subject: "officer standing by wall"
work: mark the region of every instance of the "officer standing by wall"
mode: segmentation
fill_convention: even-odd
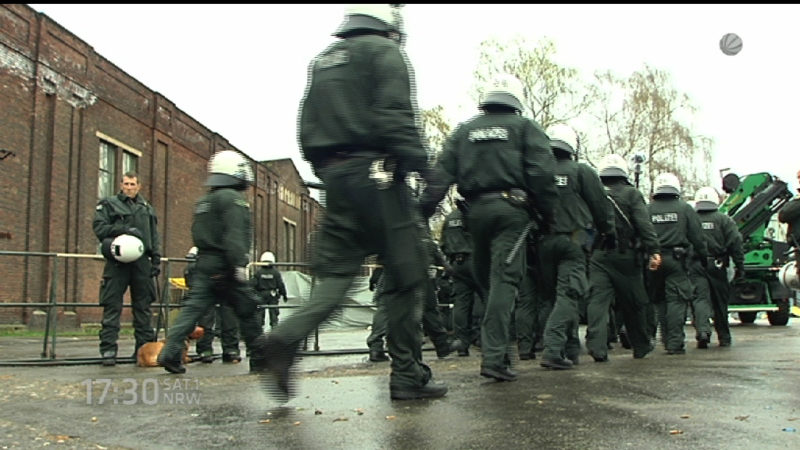
[[[130,286],[135,341],[134,360],[140,346],[155,339],[155,334],[151,324],[151,312],[150,305],[154,300],[154,279],[160,272],[160,240],[157,229],[157,217],[154,209],[139,192],[141,188],[138,175],[134,172],[128,172],[123,175],[118,194],[101,200],[97,205],[93,221],[93,230],[100,242],[107,245],[110,240],[124,234],[135,236],[142,242],[144,254],[136,261],[123,263],[111,258],[106,258],[100,289],[100,303],[103,307],[102,327],[99,333],[100,342],[99,347],[103,366],[115,366],[118,349],[117,343],[123,306],[123,295]]]
[[[299,139],[302,152],[326,187],[326,209],[313,256],[313,269],[320,283],[312,290],[311,299],[260,340],[251,360],[251,370],[263,373],[269,391],[285,401],[294,393],[292,368],[296,361],[299,344],[338,308],[367,256],[375,253],[384,265],[384,303],[387,310],[387,341],[391,364],[389,385],[391,398],[397,400],[442,397],[447,393],[447,386],[432,381],[432,372],[422,361],[419,325],[429,262],[422,243],[414,211],[417,207],[405,180],[407,173],[428,171],[427,153],[417,124],[411,68],[402,49],[404,37],[399,9],[377,3],[349,6],[342,24],[334,34],[340,39],[317,56],[310,65],[310,77],[299,115]]]
[[[626,160],[617,154],[605,156],[599,166],[599,174],[614,212],[618,248],[611,250],[595,249],[590,260],[589,279],[591,293],[587,309],[586,347],[589,354],[597,362],[608,361],[608,339],[611,305],[620,312],[634,358],[643,358],[654,349],[646,330],[645,307],[648,301],[643,275],[644,256],[648,257],[650,270],[656,269],[661,261],[659,241],[647,211],[646,203],[641,193],[629,182]]]
[[[651,301],[655,304],[662,335],[662,341],[668,355],[685,355],[685,335],[684,328],[688,303],[694,295],[694,288],[688,274],[689,255],[694,255],[702,265],[706,265],[708,255],[699,218],[693,207],[680,198],[680,183],[675,175],[667,172],[657,176],[654,182],[654,193],[652,201],[648,205],[648,213],[659,239],[662,252],[662,263],[659,269],[651,273],[649,286]]]
[[[259,266],[255,272],[253,282],[257,293],[262,300],[262,304],[271,305],[279,305],[279,298],[283,298],[284,304],[287,300],[287,291],[280,272],[272,265],[275,261],[275,255],[268,251],[261,254],[260,262],[269,264],[263,266]],[[277,326],[280,312],[279,308],[268,308],[269,312],[269,325],[271,329]],[[263,325],[265,317],[264,309],[259,309],[259,322]]]
[[[538,292],[545,302],[554,304],[546,323],[543,336],[544,348],[540,365],[552,369],[570,369],[577,363],[581,348],[578,334],[579,318],[579,306],[588,292],[586,253],[589,240],[589,230],[597,230],[600,235],[597,240],[599,249],[615,249],[616,237],[611,207],[606,198],[604,188],[596,172],[590,166],[573,160],[577,147],[577,133],[566,124],[558,124],[548,129],[552,150],[556,158],[555,181],[559,194],[559,199],[554,209],[554,219],[548,233],[544,233],[537,248],[540,278],[537,282]]]
[[[468,356],[471,343],[480,336],[480,326],[473,327],[473,311],[477,302],[479,302],[479,290],[475,276],[472,255],[472,237],[467,228],[463,212],[467,210],[466,200],[460,199],[455,201],[457,206],[445,219],[441,234],[441,249],[453,270],[452,277],[452,292],[454,335],[460,345],[457,351],[459,356]]]
[[[158,357],[157,362],[171,373],[185,373],[181,355],[185,340],[203,314],[217,303],[226,304],[233,308],[238,319],[240,332],[247,348],[251,351],[253,342],[263,331],[256,318],[256,304],[246,269],[252,238],[251,211],[243,192],[253,183],[253,172],[248,160],[237,151],[226,150],[214,153],[208,163],[209,175],[205,184],[210,190],[196,202],[191,230],[193,242],[198,248],[197,267],[188,296],[177,319],[171,329],[166,343]]]
[[[516,373],[510,369],[510,324],[516,296],[526,267],[526,253],[523,247],[532,218],[531,203],[539,212],[543,226],[550,223],[557,195],[553,178],[555,163],[548,137],[536,122],[522,116],[524,95],[523,84],[512,75],[497,77],[492,86],[486,89],[479,106],[483,113],[459,125],[447,140],[438,162],[435,176],[431,178],[420,204],[427,219],[432,216],[439,202],[452,184],[457,184],[459,194],[468,201],[470,206],[467,222],[474,241],[473,254],[476,276],[484,292],[488,292],[481,332],[482,361],[480,375],[500,381],[515,381]]]
[[[699,189],[695,196],[695,209],[699,216],[709,257],[705,270],[699,261],[693,261],[691,268],[691,278],[696,290],[694,313],[694,321],[697,333],[696,337],[698,348],[707,348],[710,341],[711,333],[709,318],[713,316],[713,323],[720,346],[730,346],[732,341],[728,320],[728,305],[730,294],[730,284],[727,277],[727,269],[731,259],[735,267],[734,279],[744,277],[744,258],[742,237],[734,220],[728,215],[718,211],[719,195],[713,187],[706,186]]]

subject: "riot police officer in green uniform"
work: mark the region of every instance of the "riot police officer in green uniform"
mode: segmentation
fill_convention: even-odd
[[[466,200],[460,199],[456,201],[458,207],[445,217],[441,234],[441,249],[453,270],[451,277],[452,283],[452,292],[454,335],[459,345],[457,351],[459,356],[469,356],[469,345],[479,336],[480,330],[479,324],[475,324],[472,317],[476,303],[480,302],[479,288],[474,273],[472,257],[472,237],[467,228],[463,212],[467,209]]]
[[[510,326],[515,300],[526,266],[524,243],[532,218],[531,204],[537,209],[544,227],[550,222],[557,195],[553,177],[555,164],[548,137],[536,122],[522,116],[524,93],[523,84],[512,75],[498,77],[492,86],[486,89],[479,106],[483,113],[459,125],[448,138],[439,159],[435,175],[431,177],[421,203],[426,218],[432,216],[439,202],[452,184],[457,184],[458,193],[470,203],[467,225],[473,237],[473,254],[476,277],[487,295],[486,308],[481,328],[481,342],[482,358],[480,375],[500,381],[515,381],[516,373],[511,370],[510,343]]]
[[[742,237],[734,220],[728,215],[718,211],[719,195],[713,187],[706,186],[699,189],[695,196],[695,209],[700,219],[709,258],[705,268],[697,261],[693,261],[691,268],[691,279],[696,289],[696,293],[693,305],[697,344],[698,348],[707,348],[710,341],[711,333],[709,319],[713,317],[713,324],[720,346],[730,346],[732,341],[728,320],[728,304],[730,293],[730,285],[727,275],[727,269],[732,259],[735,269],[734,279],[744,276],[744,258]]]
[[[597,362],[608,361],[607,346],[612,303],[615,310],[620,312],[634,358],[643,358],[654,349],[646,330],[645,307],[648,301],[643,275],[646,254],[653,269],[660,265],[660,248],[658,238],[651,222],[643,195],[629,182],[627,163],[621,156],[614,154],[604,157],[599,166],[599,174],[614,212],[618,248],[610,250],[595,249],[590,260],[589,279],[591,293],[587,309],[586,347],[589,354]]]
[[[248,350],[252,349],[253,341],[263,332],[256,320],[256,304],[246,269],[252,238],[251,211],[243,192],[253,183],[253,173],[249,162],[241,153],[231,150],[225,150],[213,154],[209,162],[208,192],[196,202],[191,232],[194,244],[198,247],[197,266],[188,295],[174,324],[171,328],[167,341],[157,359],[159,364],[171,373],[182,373],[186,372],[181,356],[185,340],[203,314],[217,303],[225,303],[233,308],[238,319],[240,333]]]
[[[800,280],[800,196],[797,196],[782,207],[778,214],[778,220],[783,223],[788,224],[787,237],[790,244],[794,247],[795,257],[795,265],[796,275]],[[800,185],[800,170],[797,173],[798,184]]]
[[[313,270],[319,282],[312,291],[310,300],[257,342],[251,361],[251,370],[260,373],[269,391],[281,400],[287,400],[294,392],[292,368],[296,362],[299,344],[338,308],[367,256],[376,253],[384,265],[383,303],[387,311],[387,346],[391,361],[389,384],[390,398],[399,400],[442,397],[447,393],[447,386],[433,381],[430,369],[423,363],[419,328],[429,260],[423,246],[414,209],[418,208],[405,181],[409,172],[425,172],[428,168],[427,153],[415,120],[416,114],[411,70],[402,47],[403,36],[399,8],[376,4],[362,4],[349,7],[340,28],[333,34],[341,39],[329,46],[311,62],[309,80],[299,116],[299,138],[301,150],[326,188],[326,207],[312,261]]]
[[[554,219],[548,233],[542,235],[537,249],[540,278],[536,280],[538,294],[545,302],[554,304],[544,328],[541,366],[552,369],[569,369],[578,362],[580,351],[580,342],[578,334],[580,303],[588,292],[585,246],[589,245],[589,230],[596,230],[600,235],[597,239],[601,249],[615,248],[616,238],[611,207],[606,198],[603,186],[596,172],[590,166],[573,160],[577,146],[577,133],[566,124],[557,124],[547,131],[556,160],[555,181],[560,197],[554,209]]]
[[[118,348],[117,343],[123,306],[123,295],[130,285],[135,342],[134,359],[140,346],[155,339],[155,334],[151,324],[151,304],[154,300],[154,278],[160,273],[160,240],[157,229],[157,217],[154,209],[139,192],[141,187],[138,175],[133,172],[128,172],[123,175],[118,194],[101,200],[97,205],[93,221],[93,229],[96,236],[106,248],[113,239],[124,234],[135,236],[143,245],[143,255],[135,261],[124,263],[112,257],[107,256],[100,288],[100,303],[103,307],[102,327],[99,333],[100,342],[99,347],[103,366],[113,366],[116,362]]]
[[[271,251],[263,252],[259,261],[268,265],[259,266],[255,273],[253,280],[256,292],[262,300],[262,304],[269,305],[278,305],[280,297],[285,303],[287,300],[287,291],[281,273],[271,264],[275,263],[275,256]],[[280,310],[277,308],[268,308],[269,312],[269,324],[270,328],[277,327]],[[259,314],[259,320],[262,325],[265,318],[264,309],[260,309]]]
[[[693,296],[694,287],[689,277],[689,256],[694,255],[702,266],[706,265],[708,255],[699,217],[690,204],[680,198],[680,183],[675,175],[669,172],[658,175],[654,182],[654,194],[652,200],[647,206],[650,219],[659,238],[661,249],[662,262],[658,270],[650,272],[649,295],[656,309],[663,342],[667,354],[674,355],[685,354],[685,336],[684,327],[688,305]]]

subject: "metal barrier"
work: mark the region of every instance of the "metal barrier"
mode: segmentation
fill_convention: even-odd
[[[99,364],[102,358],[72,358],[56,359],[57,329],[58,307],[103,307],[98,303],[59,303],[56,298],[59,258],[68,259],[72,258],[105,261],[104,256],[97,254],[83,254],[48,252],[25,252],[0,250],[0,256],[41,257],[54,258],[50,275],[49,297],[47,302],[14,302],[0,303],[0,308],[7,307],[41,308],[46,309],[45,329],[40,360],[0,360],[0,366],[49,365],[68,365]],[[162,293],[169,292],[170,262],[188,263],[193,260],[185,258],[170,258],[162,257],[162,287],[154,283],[156,298],[154,303],[158,303],[157,321],[155,329],[156,340],[159,333],[163,328],[165,337],[168,336],[169,324],[169,310],[178,309],[183,305],[169,303],[169,296]],[[299,354],[307,356],[312,355],[334,355],[368,353],[369,349],[365,346],[358,349],[339,349],[323,351],[320,347],[320,330],[318,326],[314,332],[313,351],[308,351],[308,336]],[[272,266],[297,267],[310,267],[309,263],[291,262],[274,262]],[[276,308],[283,309],[299,308],[304,305],[259,305],[259,308],[266,309]],[[356,305],[342,304],[341,307],[350,308],[375,308],[372,304],[360,304]],[[135,358],[117,358],[118,363],[131,362],[136,363]],[[253,266],[263,266],[269,263],[251,262],[247,267],[249,272]],[[439,308],[453,309],[453,304],[438,304]],[[379,265],[367,264],[362,267],[373,268],[380,267]],[[132,308],[131,304],[123,304],[122,308]],[[313,290],[315,282],[313,275],[311,285]]]

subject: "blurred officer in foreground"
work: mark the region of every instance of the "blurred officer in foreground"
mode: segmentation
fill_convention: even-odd
[[[579,362],[580,342],[578,334],[579,318],[579,307],[588,292],[586,252],[591,251],[589,230],[597,230],[600,235],[597,239],[597,247],[604,250],[616,248],[616,237],[611,207],[606,198],[604,188],[597,174],[591,167],[574,159],[578,145],[577,133],[568,125],[558,124],[549,128],[547,132],[556,161],[555,181],[559,194],[553,215],[553,222],[548,232],[543,234],[537,246],[540,279],[536,281],[537,293],[544,301],[553,305],[545,326],[543,337],[544,348],[540,365],[550,369],[569,369]]]
[[[209,175],[205,184],[210,190],[196,202],[191,232],[194,244],[198,247],[197,266],[188,296],[175,323],[170,330],[167,341],[158,357],[158,363],[171,373],[185,373],[181,355],[185,340],[203,314],[216,303],[226,304],[233,308],[239,321],[239,330],[247,348],[251,351],[253,342],[263,331],[256,319],[256,304],[247,274],[252,233],[251,224],[251,211],[243,193],[253,182],[253,172],[249,162],[237,151],[225,150],[214,154],[209,161]]]
[[[377,254],[384,265],[383,301],[387,311],[387,342],[391,363],[389,385],[391,398],[398,400],[443,397],[447,391],[447,386],[432,381],[432,372],[422,361],[420,323],[429,263],[414,216],[415,204],[405,180],[408,173],[428,171],[427,154],[417,123],[411,68],[402,49],[403,35],[399,9],[383,4],[361,4],[349,7],[343,22],[334,35],[340,39],[322,52],[311,62],[306,93],[302,101],[299,120],[299,139],[302,152],[326,187],[326,208],[313,257],[313,269],[319,283],[312,291],[310,300],[258,341],[258,346],[251,359],[251,370],[262,373],[266,388],[283,402],[294,394],[292,372],[300,343],[338,308],[368,255]]]
[[[134,360],[139,348],[146,343],[154,340],[155,334],[151,324],[151,304],[155,298],[154,278],[160,274],[160,240],[157,229],[157,217],[154,209],[139,192],[141,188],[138,175],[134,172],[128,172],[123,175],[119,192],[115,195],[103,199],[97,204],[93,222],[93,231],[104,249],[109,249],[115,239],[123,235],[134,236],[139,242],[138,246],[133,239],[124,242],[132,242],[141,252],[135,260],[122,261],[107,251],[102,251],[106,259],[100,286],[100,303],[103,307],[102,327],[99,333],[100,342],[99,347],[103,366],[115,366],[118,348],[117,343],[123,306],[123,295],[130,286],[135,341]]]
[[[687,307],[694,295],[694,288],[689,277],[689,256],[693,255],[704,268],[707,263],[708,256],[699,217],[692,206],[680,198],[680,184],[678,179],[673,173],[662,173],[654,180],[654,193],[652,201],[647,205],[650,219],[658,236],[662,252],[662,262],[658,270],[651,272],[649,286],[651,302],[655,305],[661,332],[662,341],[668,355],[685,355],[685,336],[684,327],[686,319]]]
[[[617,249],[595,249],[590,260],[589,279],[591,293],[587,309],[587,319],[586,346],[589,354],[597,362],[608,362],[608,339],[610,315],[614,312],[609,306],[614,305],[614,310],[620,311],[634,358],[643,358],[654,349],[646,330],[645,309],[648,299],[643,276],[643,265],[647,254],[650,270],[656,270],[661,262],[659,241],[649,217],[644,197],[629,181],[626,160],[618,155],[612,154],[605,157],[599,165],[599,174],[614,212],[617,243]]]
[[[524,96],[523,84],[510,74],[498,77],[485,91],[479,103],[482,113],[458,126],[448,138],[439,159],[435,176],[431,176],[421,203],[424,216],[429,219],[451,185],[457,184],[458,193],[467,200],[470,206],[467,222],[474,241],[473,254],[476,276],[484,292],[488,292],[481,332],[482,361],[480,375],[500,381],[515,381],[516,373],[511,370],[510,324],[517,294],[526,268],[526,255],[524,244],[534,216],[533,205],[540,217],[540,227],[550,223],[557,194],[553,178],[555,163],[548,138],[537,122],[522,116]]]
[[[778,214],[778,218],[780,222],[788,224],[787,238],[790,244],[794,247],[796,265],[795,263],[796,275],[800,279],[800,196],[797,196],[782,207]],[[800,171],[797,172],[798,185],[800,185]],[[800,187],[797,191],[800,192]]]
[[[713,316],[713,323],[720,346],[730,346],[732,342],[728,319],[728,305],[730,293],[730,283],[727,276],[727,269],[732,259],[735,269],[735,280],[744,276],[744,258],[742,237],[734,220],[728,215],[718,211],[719,195],[713,187],[707,186],[699,189],[695,196],[695,210],[699,216],[708,253],[708,260],[705,270],[699,261],[694,261],[691,267],[691,278],[696,290],[694,305],[694,321],[697,334],[697,348],[707,348],[711,338],[709,318]]]
[[[287,291],[281,274],[279,270],[272,265],[275,263],[275,255],[271,252],[267,251],[262,253],[259,261],[268,265],[259,266],[255,272],[253,281],[256,292],[264,305],[278,305],[280,298],[283,298],[284,304],[287,300]],[[271,329],[278,325],[279,308],[268,308],[269,312],[269,325]],[[259,319],[259,323],[263,325],[266,316],[265,309],[259,309],[258,315]]]

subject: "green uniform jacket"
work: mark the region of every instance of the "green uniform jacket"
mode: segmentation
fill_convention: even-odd
[[[676,247],[682,247],[689,250],[690,243],[695,256],[701,258],[707,258],[708,254],[699,217],[693,208],[682,199],[674,197],[655,198],[648,206],[651,221],[658,236],[662,249],[668,249]]]
[[[729,216],[717,210],[697,211],[700,220],[709,255],[712,257],[721,257],[719,256],[731,257],[736,267],[743,267],[744,262],[743,245],[742,237],[734,220]]]
[[[210,191],[198,200],[195,206],[194,220],[192,226],[192,236],[194,245],[198,247],[198,255],[205,253],[220,255],[224,257],[216,259],[219,265],[215,267],[197,267],[207,273],[228,270],[237,267],[245,267],[249,261],[248,255],[250,249],[252,232],[250,207],[241,192],[230,188],[218,188]]]
[[[315,165],[329,155],[336,151],[370,150],[396,157],[406,171],[420,171],[427,167],[427,154],[416,123],[415,101],[412,97],[412,80],[410,63],[396,42],[385,37],[374,35],[362,35],[347,38],[332,44],[312,61],[309,68],[309,84],[301,106],[299,138],[304,157]]]
[[[133,200],[121,192],[116,195],[102,199],[97,205],[93,222],[93,231],[100,242],[107,238],[112,238],[126,233],[128,228],[137,228],[143,236],[144,254],[151,258],[155,257],[160,258],[160,241],[157,229],[157,219],[154,208],[139,193]]]
[[[256,291],[262,298],[267,299],[272,297],[271,291],[275,290],[278,294],[273,298],[284,297],[284,298],[288,295],[280,272],[274,267],[265,267],[261,266],[256,272],[254,278],[254,287]]]
[[[515,188],[523,189],[532,197],[534,205],[546,221],[551,221],[554,207],[559,195],[554,184],[555,159],[552,153],[549,139],[537,123],[515,113],[487,113],[476,116],[460,125],[448,138],[439,159],[434,177],[429,182],[421,202],[423,210],[428,217],[451,185],[458,182],[458,191],[466,200],[485,192],[503,191]]]
[[[456,209],[446,217],[441,234],[441,249],[444,254],[449,257],[456,254],[472,254],[472,238],[466,228],[466,223],[460,210]]]
[[[607,200],[604,187],[597,173],[588,165],[569,159],[557,159],[555,170],[555,184],[558,190],[559,199],[554,208],[554,218],[551,230],[555,232],[570,233],[579,230],[596,229],[601,233],[611,233],[614,229],[614,218],[611,204]]]
[[[647,206],[643,197],[639,190],[630,185],[626,180],[605,182],[606,193],[617,205],[626,216],[622,217],[612,204],[611,206],[614,210],[618,245],[623,249],[632,249],[637,246],[636,239],[640,242],[644,252],[649,256],[660,252],[660,245],[658,237],[649,216]]]
[[[788,236],[791,236],[790,241],[794,239],[794,245],[800,245],[800,197],[798,197],[785,204],[779,212],[778,217],[780,222],[788,224]]]

